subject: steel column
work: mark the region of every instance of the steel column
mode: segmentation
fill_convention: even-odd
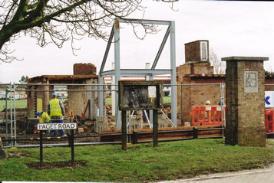
[[[121,129],[121,115],[118,106],[118,82],[120,79],[120,28],[119,19],[116,19],[114,25],[114,57],[115,65],[114,63],[115,73],[115,86],[116,90],[115,97],[115,113],[116,127],[117,129]]]
[[[175,34],[175,22],[173,21],[171,22],[170,33],[170,58],[171,76],[171,119],[174,124],[175,127],[177,127],[177,98],[176,79],[176,51]]]
[[[99,76],[99,85],[100,83],[99,88],[98,94],[99,100],[99,117],[102,117],[103,119],[104,115],[104,85],[103,87],[104,80],[103,76]]]

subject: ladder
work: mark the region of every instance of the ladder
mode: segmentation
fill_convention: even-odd
[[[9,145],[14,146],[16,145],[16,86],[15,84],[11,84],[7,87],[6,92],[6,109],[5,114],[6,132],[6,138],[11,140]]]

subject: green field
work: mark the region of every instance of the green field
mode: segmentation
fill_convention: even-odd
[[[34,181],[97,181],[136,182],[143,182],[163,180],[168,180],[192,177],[196,175],[216,172],[235,171],[239,170],[264,167],[274,162],[274,144],[269,142],[266,148],[244,147],[224,145],[222,139],[193,140],[164,143],[160,143],[158,148],[154,148],[149,144],[131,145],[127,151],[122,151],[120,145],[81,146],[75,148],[75,159],[87,161],[86,167],[70,168],[53,168],[40,170],[29,168],[25,163],[34,162],[39,162],[39,148],[19,149],[9,149],[9,152],[21,152],[23,156],[10,158],[6,160],[0,160],[0,180],[23,181],[23,180]],[[46,148],[44,153],[46,162],[64,161],[70,159],[70,151],[68,147],[64,148]]]
[[[18,99],[20,100],[16,100],[16,108],[26,108],[27,106],[27,100],[25,99]],[[4,108],[5,109],[6,104],[6,100],[0,100],[0,110],[1,112]],[[13,101],[8,100],[8,108],[10,108],[13,103]]]

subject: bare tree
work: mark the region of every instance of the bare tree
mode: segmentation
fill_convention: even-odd
[[[73,49],[73,42],[84,36],[107,39],[106,27],[111,26],[114,18],[117,17],[121,19],[125,18],[135,11],[143,11],[143,7],[140,4],[142,0],[63,0],[1,0],[0,5],[0,61],[5,62],[9,62],[15,59],[9,47],[19,36],[26,35],[35,38],[38,44],[43,47],[49,43],[53,43],[59,47],[61,47],[65,41],[70,40]]]
[[[214,72],[214,74],[224,74],[225,72],[225,63],[220,60],[217,55],[213,50],[214,49],[210,49],[209,58],[210,62],[213,66]]]

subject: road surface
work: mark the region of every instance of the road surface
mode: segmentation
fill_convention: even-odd
[[[260,183],[258,182],[267,183],[274,183],[274,164],[268,168],[262,169],[258,169],[242,171],[237,172],[219,173],[214,174],[197,176],[197,177],[189,179],[184,179],[169,181],[163,181],[160,183]]]

